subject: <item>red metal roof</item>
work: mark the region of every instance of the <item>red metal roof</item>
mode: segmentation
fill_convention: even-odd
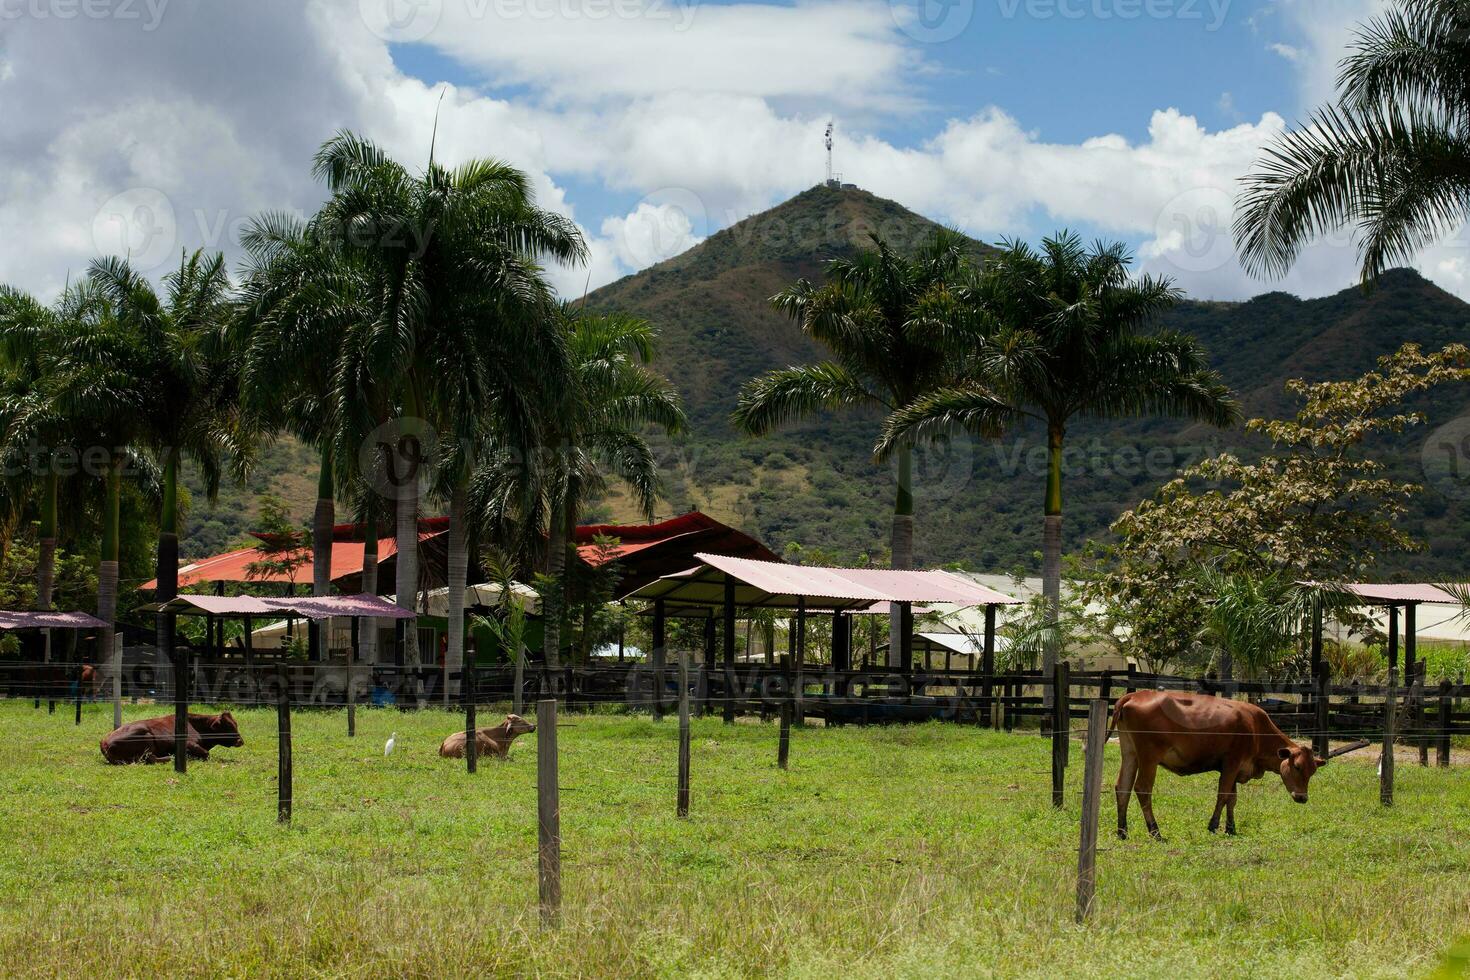
[[[913,571],[802,566],[700,553],[701,566],[659,579],[627,596],[648,600],[660,598],[682,604],[722,605],[726,580],[735,582],[735,605],[793,608],[800,599],[833,609],[865,608],[876,602],[952,603],[964,606],[1018,604],[1022,601],[946,571]]]
[[[702,551],[779,563],[779,556],[752,537],[696,510],[666,521],[643,525],[588,525],[577,528],[575,538],[579,558],[593,567],[611,560],[619,561],[620,578],[619,593],[626,594],[666,575],[684,570],[697,563],[696,555]],[[593,541],[598,536],[616,537],[620,544],[606,554],[601,553]]]
[[[109,624],[84,612],[0,611],[0,631],[27,629],[106,629]]]
[[[263,558],[262,553],[253,547],[239,549],[195,561],[179,567],[179,589],[216,582],[287,583],[293,579],[281,573],[251,576],[249,566]],[[342,525],[335,530],[331,559],[331,578],[334,582],[343,577],[361,574],[363,566],[366,542],[337,533],[353,525]],[[444,534],[448,519],[431,518],[420,521],[419,540],[421,544]],[[378,557],[380,563],[396,555],[396,537],[389,536],[378,539]],[[314,578],[310,550],[306,548],[307,561],[296,570],[294,582],[310,584]],[[150,591],[156,588],[156,579],[143,584],[140,589]]]

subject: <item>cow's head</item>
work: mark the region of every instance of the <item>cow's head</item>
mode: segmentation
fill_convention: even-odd
[[[506,735],[513,739],[517,736],[536,731],[536,725],[515,714],[509,714],[501,726]]]
[[[213,716],[207,716],[205,723],[208,732],[200,730],[206,743],[211,745],[241,747],[244,743],[236,721],[229,711]],[[194,722],[196,728],[199,728],[198,722]]]
[[[1283,781],[1295,802],[1305,804],[1308,800],[1308,785],[1311,778],[1319,767],[1327,764],[1327,760],[1315,755],[1310,748],[1298,744],[1279,749],[1280,771]]]

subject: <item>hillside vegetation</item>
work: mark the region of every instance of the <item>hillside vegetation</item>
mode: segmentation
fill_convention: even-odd
[[[796,278],[820,279],[826,261],[866,244],[875,232],[896,248],[911,249],[936,227],[931,221],[865,191],[815,188],[718,232],[694,249],[592,292],[588,306],[645,316],[661,330],[658,367],[677,385],[688,405],[692,430],[681,442],[658,444],[669,495],[661,515],[697,508],[752,532],[778,550],[795,541],[842,561],[882,553],[892,501],[891,476],[870,459],[878,418],[823,416],[768,438],[750,439],[736,435],[727,421],[742,383],[766,370],[819,358],[821,351],[767,301]],[[1243,303],[1183,301],[1165,321],[1198,337],[1251,416],[1290,414],[1295,406],[1283,387],[1288,378],[1349,378],[1372,368],[1377,357],[1410,340],[1431,348],[1470,337],[1470,307],[1411,271],[1395,270],[1369,294],[1355,288],[1312,301],[1273,291]],[[999,442],[964,440],[920,454],[918,461],[916,555],[922,564],[958,562],[989,571],[1039,568],[1045,439],[1024,429]],[[1065,485],[1067,550],[1104,533],[1117,514],[1150,494],[1181,466],[1227,447],[1249,456],[1261,449],[1239,430],[1225,432],[1163,420],[1136,422],[1085,421],[1072,432]],[[1428,578],[1464,573],[1461,552],[1470,524],[1470,457],[1445,461],[1437,445],[1429,454],[1441,464],[1437,479],[1413,502],[1407,527],[1429,545],[1421,554],[1386,557],[1382,572]],[[304,520],[313,499],[313,459],[289,439],[267,450],[247,491],[227,487],[215,509],[196,498],[183,551],[194,556],[224,547],[248,530],[253,513],[249,496],[264,491],[284,497]],[[1419,405],[1431,421],[1377,450],[1396,477],[1423,481],[1422,452],[1429,434],[1470,406],[1470,391]],[[640,520],[630,502],[614,492],[588,518]]]

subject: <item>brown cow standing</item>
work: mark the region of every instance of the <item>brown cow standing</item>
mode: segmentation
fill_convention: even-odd
[[[1122,764],[1115,790],[1119,839],[1126,839],[1129,798],[1136,791],[1149,834],[1161,838],[1152,807],[1152,793],[1158,765],[1180,776],[1217,771],[1220,775],[1216,807],[1207,829],[1218,832],[1222,808],[1226,814],[1226,834],[1235,835],[1234,810],[1237,786],[1275,770],[1296,802],[1307,803],[1308,783],[1318,767],[1327,762],[1285,736],[1260,706],[1206,695],[1140,690],[1117,699],[1112,723],[1120,737]]]
[[[174,753],[174,719],[171,715],[127,723],[102,738],[100,744],[104,759],[111,764],[151,763],[172,757]],[[229,711],[216,715],[189,714],[186,751],[191,758],[208,759],[210,749],[217,746],[239,747],[244,744],[235,720]]]
[[[492,727],[477,728],[476,733],[477,755],[490,756],[506,760],[512,742],[519,735],[535,731],[536,726],[517,715],[510,713],[502,724]],[[448,758],[464,758],[467,732],[461,730],[450,735],[440,744],[439,755]]]

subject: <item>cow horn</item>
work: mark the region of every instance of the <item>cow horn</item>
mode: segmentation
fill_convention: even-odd
[[[1372,743],[1365,740],[1359,740],[1344,746],[1339,747],[1330,751],[1326,758],[1332,758],[1367,747]]]

